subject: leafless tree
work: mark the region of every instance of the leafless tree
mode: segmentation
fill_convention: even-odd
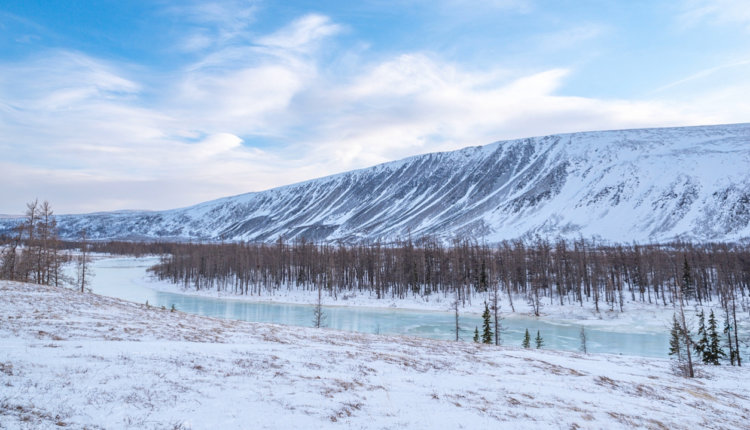
[[[93,274],[90,268],[91,259],[89,251],[89,244],[86,230],[85,229],[80,232],[79,237],[80,250],[76,260],[77,266],[77,285],[82,293],[84,292],[86,287],[90,286],[90,279]]]
[[[325,323],[327,316],[323,310],[322,305],[322,287],[319,287],[318,290],[317,300],[316,304],[314,308],[313,319],[313,324],[315,328],[325,327]]]
[[[587,354],[587,335],[583,326],[581,326],[579,337],[581,342],[580,349],[584,354]]]

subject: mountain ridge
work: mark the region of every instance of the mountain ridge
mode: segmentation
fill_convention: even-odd
[[[657,242],[681,238],[700,241],[733,241],[750,237],[750,173],[745,166],[750,166],[750,123],[723,125],[580,132],[501,141],[447,152],[430,153],[257,192],[251,192],[166,211],[123,211],[57,217],[62,237],[71,237],[85,227],[93,239],[149,239],[270,241],[299,238],[325,242],[345,241],[349,243],[430,235],[449,240],[454,237],[465,237],[492,243],[520,237],[584,237],[619,242]]]

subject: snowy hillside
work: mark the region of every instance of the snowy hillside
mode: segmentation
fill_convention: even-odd
[[[668,360],[534,350],[412,338],[360,334],[207,318],[65,289],[1,281],[0,286],[0,428],[248,428],[476,428],[668,428],[672,429],[719,428],[746,428],[750,402],[747,391],[748,373],[741,368],[726,366],[701,366],[701,378],[690,380],[673,375]]]
[[[495,241],[533,235],[599,238],[615,241],[657,242],[678,238],[705,241],[731,241],[750,236],[750,124],[576,133],[506,141],[452,152],[428,154],[270,190],[231,197],[171,211],[105,213],[59,217],[63,235],[72,236],[85,227],[93,238],[167,238],[272,241],[281,236],[287,239],[299,237],[323,241],[372,239],[432,235],[448,238],[459,236]]]

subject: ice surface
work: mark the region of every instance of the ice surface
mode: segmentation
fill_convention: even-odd
[[[549,349],[577,350],[580,346],[579,333],[582,326],[587,330],[589,351],[650,357],[668,357],[668,334],[674,308],[637,302],[627,303],[624,312],[603,307],[599,313],[595,312],[593,303],[560,305],[558,301],[551,305],[547,300],[543,305],[541,318],[534,317],[524,299],[518,296],[514,301],[516,312],[512,312],[506,297],[502,297],[500,302],[503,330],[501,334],[502,342],[507,345],[520,345],[526,328],[535,333],[539,329]],[[98,258],[93,265],[92,290],[96,293],[140,303],[169,308],[174,305],[180,310],[201,315],[258,322],[265,322],[312,327],[312,307],[317,299],[317,292],[284,287],[261,295],[243,296],[211,290],[184,290],[170,283],[153,280],[146,272],[146,268],[158,262],[158,257],[135,258],[120,257],[116,258]],[[380,299],[369,293],[348,292],[337,296],[326,294],[323,298],[328,327],[341,330],[397,335],[409,335],[448,340],[455,338],[454,316],[449,309],[453,298],[437,294],[425,297],[409,296],[404,299],[387,297]],[[474,294],[471,299],[460,307],[461,338],[470,342],[475,327],[481,327],[481,314],[486,295]],[[741,333],[748,333],[747,323],[741,318]]]

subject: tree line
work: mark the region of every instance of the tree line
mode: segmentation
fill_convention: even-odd
[[[730,327],[726,331],[734,351],[739,351],[736,312],[750,305],[750,249],[748,245],[724,243],[694,244],[685,242],[651,245],[608,245],[582,240],[563,240],[508,241],[492,246],[467,240],[455,240],[448,246],[439,240],[427,238],[418,240],[407,239],[388,244],[377,242],[356,245],[334,244],[316,244],[303,239],[287,242],[280,240],[273,244],[242,243],[202,244],[185,243],[153,244],[155,249],[167,252],[151,270],[159,279],[170,281],[187,289],[214,290],[242,295],[264,295],[279,289],[295,289],[316,291],[335,297],[355,292],[372,294],[379,299],[402,299],[409,295],[422,296],[439,295],[451,299],[457,322],[456,336],[458,337],[458,308],[471,300],[487,300],[494,320],[494,343],[499,344],[499,303],[502,297],[510,311],[515,311],[514,299],[524,299],[537,316],[546,304],[577,305],[592,303],[596,310],[625,311],[627,300],[678,308],[678,316],[688,304],[719,304],[724,311],[722,317]],[[689,325],[682,316],[680,323],[683,340],[689,344]],[[118,243],[113,248],[136,246]]]
[[[463,304],[479,293],[496,291],[506,297],[512,311],[514,297],[525,297],[537,315],[546,303],[573,304],[593,303],[596,309],[624,310],[627,300],[672,305],[681,299],[701,304],[718,300],[723,306],[746,299],[750,293],[750,247],[738,244],[718,243],[698,245],[681,242],[659,245],[600,245],[582,240],[534,241],[506,241],[494,246],[463,240],[445,246],[441,241],[432,239],[406,240],[388,244],[378,242],[356,245],[315,244],[302,239],[287,243],[280,240],[273,244],[239,243],[207,244],[184,243],[132,244],[118,243],[94,245],[93,249],[116,252],[116,248],[137,247],[144,254],[149,246],[164,256],[151,270],[158,278],[196,290],[216,290],[243,295],[262,295],[281,288],[311,290],[321,288],[332,297],[354,291],[370,292],[378,298],[404,298],[409,295],[428,296],[434,294],[457,297]]]
[[[157,254],[162,256],[160,262],[150,269],[159,279],[168,280],[187,289],[216,290],[242,295],[264,295],[282,288],[316,291],[333,297],[355,292],[372,294],[379,299],[403,299],[409,295],[420,296],[440,295],[451,298],[456,315],[456,335],[458,339],[458,307],[477,299],[488,301],[487,307],[492,312],[494,332],[490,335],[483,329],[483,342],[499,343],[500,302],[503,297],[511,311],[515,311],[514,299],[524,299],[538,316],[545,304],[578,305],[592,302],[596,310],[625,310],[627,300],[654,303],[675,308],[683,350],[691,351],[693,346],[683,309],[690,301],[699,305],[718,302],[723,310],[724,333],[731,344],[730,358],[739,351],[736,314],[738,306],[745,308],[750,304],[750,246],[736,243],[693,244],[685,242],[646,245],[632,244],[611,245],[582,240],[523,240],[505,241],[493,246],[469,240],[454,240],[449,244],[434,238],[408,239],[387,243],[377,241],[355,245],[339,244],[318,244],[301,239],[290,242],[256,243],[87,242],[84,231],[78,241],[59,240],[54,214],[48,202],[27,204],[25,219],[10,236],[0,237],[0,278],[58,286],[72,282],[83,290],[91,274],[88,268],[89,252],[135,255]],[[76,279],[67,279],[61,268],[71,260],[70,249],[78,249]]]

